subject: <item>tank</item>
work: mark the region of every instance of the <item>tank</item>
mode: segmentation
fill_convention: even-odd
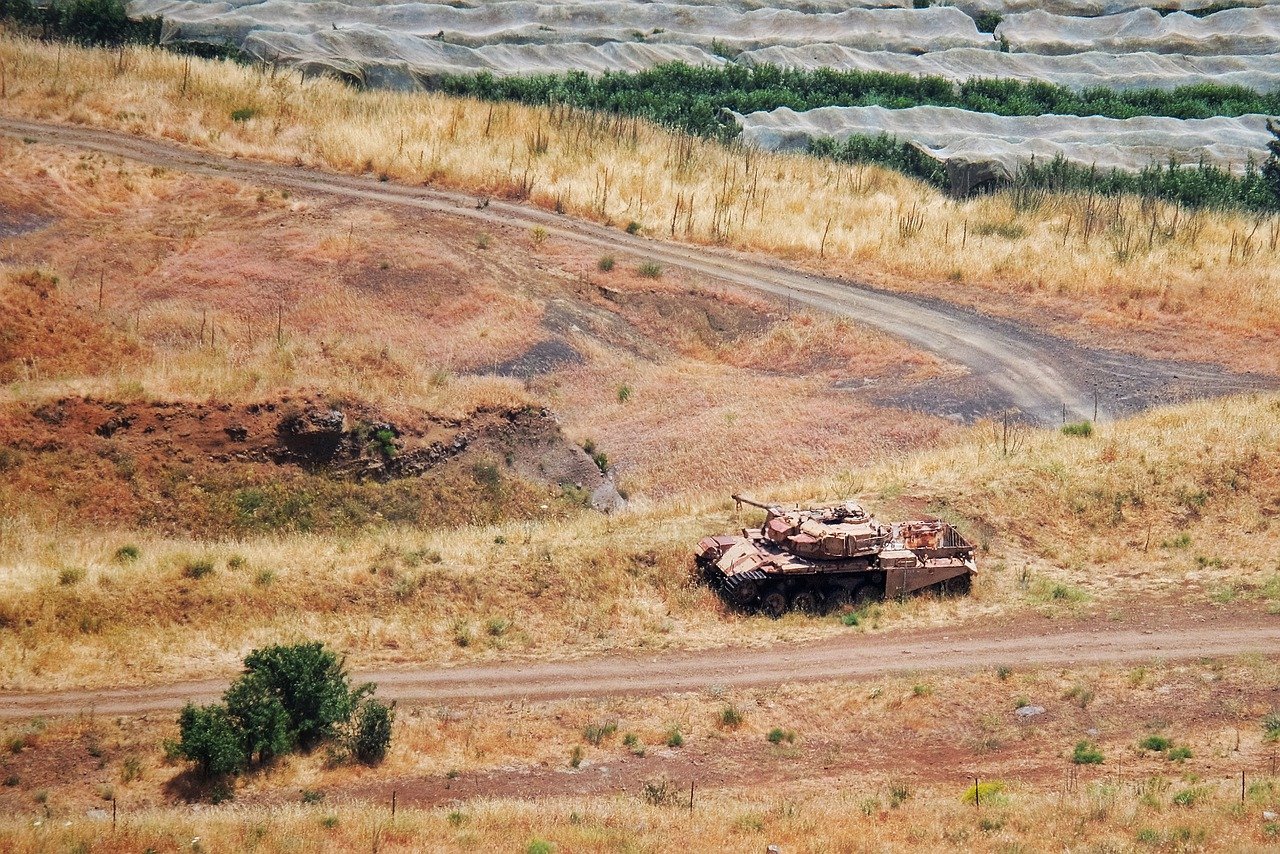
[[[789,610],[818,613],[889,597],[900,597],[928,589],[967,594],[976,568],[972,545],[951,524],[934,518],[885,524],[872,517],[855,500],[812,506],[765,504],[734,494],[739,510],[744,503],[767,511],[762,527],[702,539],[697,546],[696,564],[705,581],[732,606],[778,618]]]

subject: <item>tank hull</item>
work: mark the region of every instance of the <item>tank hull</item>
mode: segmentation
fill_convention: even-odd
[[[926,518],[885,527],[862,515],[850,526],[847,515],[831,522],[829,508],[798,508],[792,512],[770,507],[765,525],[736,534],[705,537],[698,545],[695,562],[704,581],[732,607],[778,617],[789,610],[822,612],[889,597],[902,597],[928,588],[966,593],[976,569],[972,546],[951,524]],[[826,513],[826,521],[814,522],[819,513]]]

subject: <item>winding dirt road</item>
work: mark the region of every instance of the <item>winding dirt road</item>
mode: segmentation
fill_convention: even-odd
[[[1093,350],[940,302],[890,293],[842,280],[805,274],[755,256],[650,239],[524,205],[495,199],[479,206],[473,194],[379,182],[375,177],[342,175],[311,169],[235,159],[110,131],[0,117],[0,132],[42,143],[63,145],[189,172],[266,184],[307,193],[343,197],[363,202],[465,217],[497,227],[541,227],[556,238],[653,260],[712,280],[761,291],[827,312],[846,315],[967,368],[973,380],[985,387],[988,412],[1012,406],[1034,421],[1055,425],[1061,416],[1090,418],[1096,406],[1102,415],[1116,414],[1149,405],[1151,397],[1125,403],[1133,394],[1118,392],[1095,399],[1098,388],[1160,388],[1165,382],[1179,386],[1178,396],[1204,396],[1258,388],[1259,380],[1234,376],[1217,368],[1123,357],[1108,351]],[[917,408],[945,405],[940,401],[922,400]],[[950,413],[971,407],[948,405]]]
[[[851,634],[816,643],[759,648],[601,657],[561,662],[516,662],[448,668],[436,667],[354,673],[355,682],[376,681],[381,696],[409,706],[669,694],[829,680],[869,678],[909,672],[972,671],[991,667],[1084,666],[1154,660],[1175,660],[1254,653],[1280,654],[1280,619],[1262,613],[1192,614],[1180,606],[1137,615],[1123,629],[1101,619],[1083,623],[1028,616],[995,623],[880,635]],[[30,694],[10,693],[0,697],[0,719],[79,714],[123,715],[176,710],[188,701],[211,702],[226,688],[227,679],[213,679],[139,688]]]

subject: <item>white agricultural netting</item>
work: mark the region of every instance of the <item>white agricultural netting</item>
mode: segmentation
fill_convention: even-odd
[[[948,0],[944,4],[959,8],[969,14],[990,13],[1005,15],[1040,10],[1047,6],[1055,15],[1082,17],[1092,17],[1117,14],[1143,8],[1192,11],[1210,9],[1222,0],[1055,0],[1049,4],[1041,0]],[[1232,5],[1243,7],[1257,7],[1277,4],[1280,0],[1233,0]]]
[[[1204,55],[1260,55],[1280,53],[1280,6],[1253,9],[1231,9],[1200,18],[1181,13],[1162,16],[1154,10],[1146,9],[1098,18],[1076,18],[1036,11],[1006,16],[996,29],[995,36],[1005,39],[1011,51],[1055,55],[1097,51],[1116,54],[1146,51],[1165,54]]]
[[[267,39],[270,33],[304,34],[367,25],[398,33],[466,45],[633,42],[691,45],[709,49],[716,43],[734,51],[777,45],[801,45],[819,41],[866,49],[924,52],[959,47],[997,48],[990,34],[979,33],[972,19],[955,8],[905,9],[852,9],[836,14],[817,14],[771,9],[742,12],[715,6],[675,6],[661,3],[601,2],[542,4],[530,2],[499,2],[471,8],[422,3],[357,5],[348,3],[275,0],[251,4],[176,2],[165,0],[134,0],[129,7],[133,15],[162,15],[166,21],[165,38],[244,43],[251,33]]]
[[[940,161],[998,164],[1008,176],[1033,157],[1039,162],[1048,162],[1060,155],[1074,164],[1106,170],[1137,171],[1153,163],[1168,164],[1171,158],[1184,164],[1210,163],[1242,173],[1250,162],[1265,160],[1268,134],[1263,115],[1248,115],[1234,118],[1188,119],[1149,117],[1122,119],[1049,115],[1026,117],[1007,117],[952,108],[927,106],[896,110],[874,107],[829,107],[798,113],[787,108],[735,116],[743,128],[743,141],[766,150],[806,150],[811,139],[887,134],[912,143]]]
[[[1027,81],[1038,80],[1078,89],[1101,86],[1119,90],[1138,89],[1168,90],[1181,86],[1202,83],[1236,85],[1263,92],[1280,88],[1280,55],[1252,56],[1186,56],[1146,53],[1112,55],[1098,52],[1052,56],[967,49],[956,49],[917,56],[879,51],[861,51],[837,45],[822,44],[796,48],[774,47],[741,53],[735,60],[748,65],[768,65],[809,70],[824,68],[847,71],[870,71],[939,76],[957,82],[980,78],[1006,78]]]
[[[366,85],[383,88],[412,89],[430,85],[446,75],[487,72],[499,76],[508,76],[577,71],[598,74],[608,71],[640,71],[662,63],[679,61],[692,65],[722,65],[726,60],[693,46],[628,42],[613,42],[600,45],[577,43],[550,45],[528,44],[500,44],[474,48],[421,38],[363,25],[337,30],[322,30],[308,35],[265,31],[251,33],[242,46],[245,51],[264,62],[296,66],[310,72],[335,72]]]

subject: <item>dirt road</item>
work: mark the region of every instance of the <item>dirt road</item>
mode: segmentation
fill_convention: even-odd
[[[1032,420],[1052,425],[1064,414],[1076,418],[1125,413],[1171,398],[1212,395],[1271,385],[1271,381],[1236,376],[1213,366],[1156,361],[1084,347],[941,302],[886,292],[843,280],[808,275],[755,256],[650,239],[521,204],[494,200],[479,205],[475,196],[464,193],[379,182],[372,176],[339,175],[312,169],[233,159],[108,131],[0,118],[0,131],[32,141],[70,146],[160,166],[384,205],[464,217],[496,227],[542,227],[552,237],[648,259],[713,280],[768,293],[794,303],[849,316],[967,368],[972,377],[963,384],[900,403],[939,414],[969,417],[1013,406]]]
[[[354,680],[378,682],[380,696],[410,705],[666,694],[838,679],[859,679],[906,672],[977,670],[997,666],[1075,666],[1235,655],[1250,652],[1280,654],[1280,619],[1264,614],[1245,613],[1196,615],[1182,608],[1168,608],[1132,617],[1122,629],[1099,618],[1084,623],[1049,620],[1036,615],[982,625],[868,636],[856,633],[813,644],[661,654],[654,656],[612,656],[562,662],[516,662],[487,665],[355,673]],[[217,698],[226,687],[226,680],[205,680],[144,688],[0,696],[0,719],[92,712],[106,716],[178,709],[189,700],[204,702]]]

